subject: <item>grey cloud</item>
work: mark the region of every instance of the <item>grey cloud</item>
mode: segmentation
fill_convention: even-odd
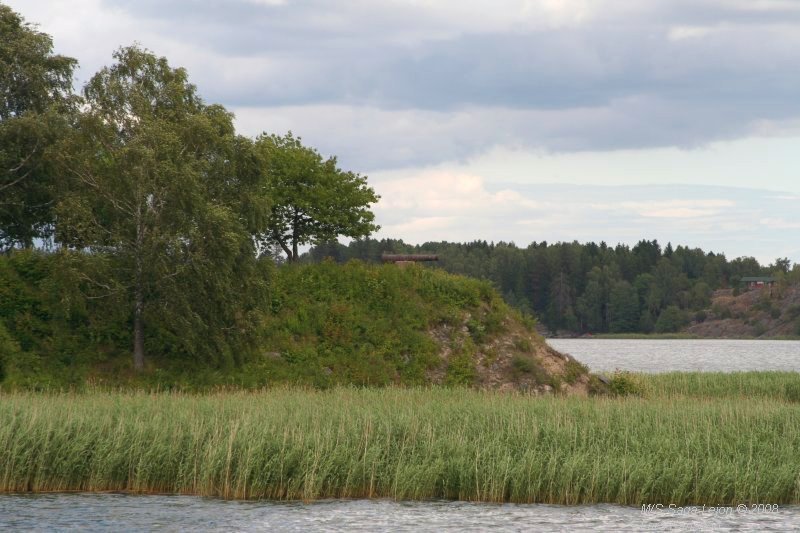
[[[482,29],[479,24],[450,25],[429,16],[426,8],[397,2],[331,1],[317,0],[271,5],[244,0],[208,1],[105,0],[107,4],[161,27],[171,38],[195,47],[194,55],[180,58],[207,99],[238,109],[260,108],[286,116],[293,113],[290,125],[311,139],[336,127],[337,139],[323,141],[367,168],[424,163],[463,158],[502,143],[557,151],[598,150],[660,146],[691,146],[749,135],[755,122],[800,117],[800,11],[789,4],[726,0],[666,0],[637,3],[615,0],[599,2],[603,7],[583,24],[551,27],[508,23],[507,27]],[[419,130],[378,122],[353,131],[346,122],[335,126],[333,117],[310,116],[307,106],[353,108],[352,114],[384,119],[397,118],[399,112]],[[675,39],[669,33],[677,26],[712,28],[707,34]],[[273,129],[268,119],[259,129]]]

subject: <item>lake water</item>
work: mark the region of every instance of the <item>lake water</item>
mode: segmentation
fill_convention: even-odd
[[[565,531],[716,531],[734,529],[740,531],[795,531],[800,523],[800,506],[785,506],[773,511],[749,511],[726,508],[719,509],[683,508],[644,512],[639,508],[610,505],[578,506],[476,504],[463,502],[397,502],[381,500],[327,501],[313,503],[235,502],[184,496],[140,496],[109,494],[56,494],[52,495],[0,495],[0,531],[46,530],[73,531],[365,531]]]
[[[550,345],[561,352],[570,354],[596,372],[611,371],[616,369],[650,373],[676,371],[721,371],[726,372],[759,370],[800,371],[800,341],[724,340],[656,340],[580,339],[547,339]]]

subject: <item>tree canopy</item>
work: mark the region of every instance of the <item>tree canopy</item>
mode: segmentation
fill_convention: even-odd
[[[289,261],[298,259],[300,245],[316,244],[335,240],[339,236],[358,238],[367,236],[379,228],[374,222],[374,216],[369,207],[380,199],[367,184],[365,176],[338,168],[336,157],[325,158],[314,149],[303,145],[300,138],[290,132],[284,136],[272,135],[263,135],[256,142],[257,148],[264,158],[267,170],[267,191],[273,205],[267,225],[257,234],[257,239],[266,246],[277,245],[284,251]]]
[[[183,69],[171,68],[166,60],[134,46],[116,51],[117,63],[98,72],[84,88],[85,110],[79,115],[74,132],[60,145],[60,166],[71,181],[67,192],[58,200],[57,240],[75,250],[86,250],[109,257],[110,278],[90,280],[99,292],[127,294],[132,307],[135,368],[144,366],[146,323],[156,324],[173,335],[177,345],[193,345],[192,352],[214,351],[233,354],[219,338],[219,332],[247,330],[246,320],[232,308],[246,300],[247,295],[232,294],[232,286],[246,283],[245,264],[255,260],[247,223],[259,214],[243,212],[243,205],[254,211],[259,201],[242,202],[259,183],[246,165],[236,165],[252,156],[252,144],[235,136],[231,115],[219,106],[203,104]]]
[[[451,272],[491,280],[509,303],[526,312],[532,313],[551,330],[599,333],[653,332],[666,308],[674,307],[683,314],[670,310],[658,326],[659,330],[671,330],[685,318],[709,306],[713,290],[737,287],[742,276],[776,276],[783,285],[800,282],[800,264],[789,270],[786,258],[778,258],[773,264],[763,265],[750,256],[729,260],[723,255],[684,246],[662,246],[655,240],[642,240],[632,247],[622,244],[612,247],[604,243],[534,242],[524,248],[513,243],[476,241],[466,243],[436,242],[410,245],[395,239],[359,239],[346,246],[336,243],[327,243],[313,247],[303,260],[318,261],[328,256],[341,262],[353,259],[380,262],[381,253],[426,253],[439,255],[438,266]]]
[[[30,247],[36,238],[49,237],[52,231],[52,210],[56,178],[45,156],[47,151],[64,132],[70,111],[75,101],[72,94],[72,74],[77,62],[73,59],[53,53],[52,38],[29,24],[7,6],[0,4],[0,249],[16,246]]]

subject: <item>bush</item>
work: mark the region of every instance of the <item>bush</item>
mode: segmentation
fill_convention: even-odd
[[[557,383],[553,377],[548,376],[547,372],[542,367],[532,356],[519,354],[512,357],[511,361],[512,373],[515,379],[530,378],[538,385],[548,384],[557,389]]]
[[[616,370],[610,379],[609,388],[614,395],[621,396],[644,396],[644,389],[642,385],[635,375],[630,372]]]
[[[529,357],[519,356],[521,355],[516,355],[511,359],[512,368],[516,371],[521,373],[525,373],[529,374],[534,372],[538,366],[534,360]]]
[[[474,384],[477,373],[475,366],[475,360],[474,355],[468,351],[463,351],[459,353],[451,355],[448,363],[445,380],[445,385],[470,386]]]
[[[732,313],[729,307],[717,304],[712,307],[712,311],[718,319],[728,319],[732,318]]]
[[[569,384],[573,384],[582,376],[588,373],[588,368],[583,364],[576,360],[572,359],[567,362],[565,366],[564,381]]]
[[[525,353],[529,353],[533,351],[533,346],[529,338],[525,337],[516,337],[514,340],[514,345],[515,349],[521,352]]]
[[[704,322],[707,318],[707,314],[705,311],[701,310],[695,314],[695,322],[696,320],[699,324],[700,323]]]

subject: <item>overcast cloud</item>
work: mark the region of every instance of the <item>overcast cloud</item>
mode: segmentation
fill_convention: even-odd
[[[325,153],[337,154],[345,167],[370,174],[386,198],[379,214],[391,236],[425,235],[425,228],[462,228],[436,238],[486,238],[512,240],[505,232],[525,225],[551,229],[539,239],[615,238],[606,223],[629,228],[630,239],[650,238],[660,218],[629,208],[591,209],[595,220],[581,227],[584,210],[564,205],[563,193],[544,200],[526,186],[534,183],[645,184],[697,184],[759,188],[790,196],[800,191],[800,2],[792,0],[513,0],[476,1],[260,0],[13,0],[6,2],[53,36],[58,50],[81,60],[81,81],[109,62],[112,49],[136,41],[187,69],[207,101],[223,103],[237,114],[237,126],[246,134],[292,130]],[[767,216],[762,200],[728,191],[720,198],[734,205],[703,204],[707,190],[649,188],[651,212],[686,216],[692,223],[668,225],[673,242],[693,238],[702,224],[724,242],[727,216],[763,231],[745,242],[771,260],[787,246],[768,253],[765,236],[797,230],[800,218],[792,208]],[[473,210],[452,212],[452,205],[433,201],[437,191],[462,190]],[[407,209],[396,204],[411,185],[426,202]],[[626,161],[652,158],[661,167],[650,173]],[[496,219],[492,212],[516,214],[517,223]],[[685,165],[681,151],[693,152],[694,165]]]

